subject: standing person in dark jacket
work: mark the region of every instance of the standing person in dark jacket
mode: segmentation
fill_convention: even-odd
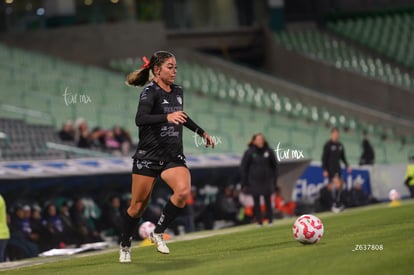
[[[329,177],[329,180],[332,180],[335,175],[341,176],[341,168],[340,161],[342,160],[346,166],[349,174],[351,169],[346,158],[345,153],[345,149],[343,145],[339,140],[339,129],[335,127],[331,131],[331,139],[325,143],[323,150],[322,159],[323,177]]]
[[[119,262],[131,262],[130,251],[132,235],[150,199],[152,190],[157,177],[160,176],[173,192],[164,208],[153,232],[150,233],[150,239],[155,244],[158,252],[168,254],[169,250],[163,238],[163,234],[166,229],[183,210],[191,191],[191,176],[184,157],[182,134],[184,126],[197,134],[205,140],[206,147],[210,146],[214,147],[214,142],[210,135],[194,122],[183,110],[183,91],[182,87],[174,84],[177,68],[175,56],[171,52],[161,51],[156,51],[149,60],[143,58],[145,63],[142,68],[129,74],[127,81],[130,86],[145,86],[139,98],[139,104],[135,120],[136,124],[139,128],[139,143],[133,159],[132,180],[132,195],[131,204],[124,215]]]
[[[367,137],[367,133],[365,130],[363,134],[362,148],[363,150],[360,158],[359,165],[372,165],[374,164],[375,156],[374,150]]]
[[[345,149],[342,143],[339,142],[339,129],[335,127],[331,129],[331,139],[325,143],[323,150],[322,161],[323,177],[328,178],[330,183],[334,177],[342,177],[340,161],[342,160],[346,166],[348,173],[351,173],[351,169],[346,158],[345,153]],[[340,211],[344,208],[341,202],[341,190],[337,190],[333,187],[332,192],[334,203],[332,211]]]
[[[266,208],[266,215],[270,225],[273,220],[273,215],[271,201],[271,195],[275,190],[277,175],[278,175],[276,158],[273,150],[269,146],[263,134],[257,132],[252,138],[242,159],[241,166],[241,177],[242,183],[246,188],[248,193],[252,194],[254,201],[254,215],[256,220],[261,227],[262,223],[262,216],[260,202],[260,197],[263,196]]]

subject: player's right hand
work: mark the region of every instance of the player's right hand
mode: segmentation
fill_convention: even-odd
[[[326,178],[329,176],[328,171],[324,170],[323,173],[323,177]]]
[[[210,146],[211,146],[213,150],[215,146],[215,143],[213,139],[209,134],[205,132],[203,135],[203,138],[206,142],[205,148],[206,146],[206,148]]]
[[[172,113],[171,113],[167,115],[167,121],[171,123],[173,123],[177,125],[182,124],[186,122],[187,115],[182,111],[177,111]]]

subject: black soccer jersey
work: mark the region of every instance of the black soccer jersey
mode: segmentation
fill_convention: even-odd
[[[183,124],[176,125],[167,121],[167,114],[179,111],[183,111],[183,91],[181,87],[177,85],[171,85],[171,92],[166,92],[154,82],[150,82],[144,89],[141,94],[138,109],[136,116],[136,124],[139,128],[139,143],[135,154],[132,158],[139,159],[163,161],[167,162],[177,160],[183,157],[182,129]],[[201,135],[205,132],[187,116],[187,122],[183,125]]]
[[[348,163],[345,154],[345,150],[343,145],[339,142],[335,142],[331,140],[330,140],[325,143],[323,150],[322,159],[322,166],[323,170],[327,170],[329,174],[331,178],[332,177],[336,174],[341,175],[341,171],[340,160],[341,162],[341,159],[348,168]]]

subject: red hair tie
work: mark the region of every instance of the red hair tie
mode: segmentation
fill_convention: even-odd
[[[144,69],[146,69],[150,67],[150,62],[146,56],[143,56],[142,59],[144,62],[144,63],[141,68]]]

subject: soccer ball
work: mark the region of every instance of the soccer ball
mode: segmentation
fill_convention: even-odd
[[[299,242],[303,244],[313,244],[319,242],[323,235],[324,229],[322,222],[318,217],[308,214],[299,217],[295,222],[292,228],[294,238]]]
[[[394,189],[390,190],[388,195],[390,200],[391,201],[395,201],[399,200],[400,196],[398,191]]]
[[[138,232],[140,237],[143,239],[144,239],[148,238],[151,232],[155,229],[155,225],[151,222],[149,221],[145,221],[147,222],[142,223],[139,228]]]

